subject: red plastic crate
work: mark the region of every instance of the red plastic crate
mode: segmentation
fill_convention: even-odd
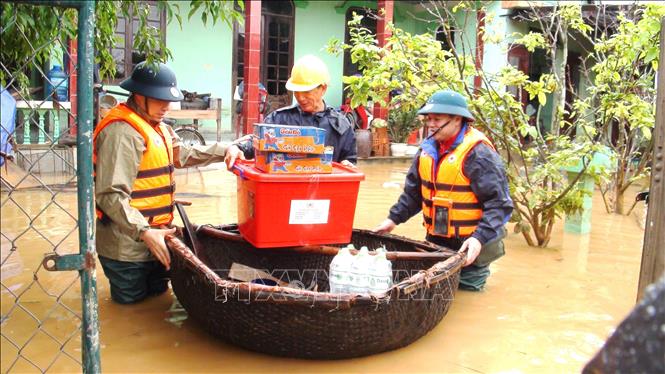
[[[283,247],[318,244],[346,243],[350,241],[360,180],[364,180],[364,174],[357,170],[333,162],[333,172],[329,174],[271,174],[263,173],[256,169],[253,163],[236,163],[234,173],[238,176],[237,193],[239,230],[243,237],[257,248]]]

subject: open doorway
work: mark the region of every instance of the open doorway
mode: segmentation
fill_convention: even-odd
[[[272,1],[262,1],[261,44],[261,62],[260,81],[266,88],[268,95],[267,101],[269,110],[274,110],[290,104],[292,100],[292,94],[285,88],[293,63],[293,55],[295,12],[292,0],[282,1],[274,0]],[[234,23],[233,77],[232,75],[233,91],[244,80],[244,67],[245,33],[242,25]],[[232,114],[233,123],[237,122],[236,103],[234,99]]]
[[[356,7],[351,7],[346,11],[345,20],[345,44],[350,44],[350,29],[347,23],[352,20],[354,13],[363,17],[361,23],[361,27],[367,28],[372,34],[376,35],[377,25],[377,17],[374,10],[366,8]],[[344,49],[344,55],[343,76],[352,76],[356,74],[360,74],[361,72],[357,65],[351,61],[351,54],[349,49]],[[347,96],[346,84],[344,84],[343,91],[342,102],[346,104]]]

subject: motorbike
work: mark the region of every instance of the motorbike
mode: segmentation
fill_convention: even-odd
[[[234,92],[233,99],[237,101],[236,106],[236,138],[243,136],[242,132],[243,116],[242,111],[244,88],[244,82],[240,82],[236,87]],[[260,102],[259,107],[259,122],[261,122],[266,114],[270,112],[270,104],[268,101],[268,91],[262,83],[258,83],[259,93],[259,98]]]
[[[354,129],[361,129],[365,130],[369,129],[369,124],[372,122],[373,118],[372,112],[370,107],[363,105],[358,106],[354,108],[351,105],[351,101],[348,97],[345,101],[345,103],[340,106],[340,111],[343,113]]]

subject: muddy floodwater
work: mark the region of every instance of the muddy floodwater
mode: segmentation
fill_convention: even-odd
[[[229,345],[209,335],[193,321],[174,308],[171,292],[132,306],[116,305],[110,299],[108,282],[98,265],[97,272],[102,370],[108,372],[286,372],[294,373],[337,372],[573,373],[578,372],[635,304],[642,247],[643,233],[635,216],[608,215],[598,194],[593,199],[592,230],[588,235],[564,234],[561,220],[555,227],[549,249],[529,248],[521,235],[510,233],[506,240],[507,255],[492,265],[486,290],[478,293],[458,291],[448,314],[430,333],[405,348],[363,358],[335,361],[319,361],[279,358],[251,352]],[[44,255],[57,245],[60,255],[77,251],[78,235],[73,225],[77,207],[76,189],[72,187],[59,187],[56,197],[44,189],[32,188],[2,194],[2,313],[1,364],[3,372],[38,372],[37,367],[55,372],[80,372],[81,338],[75,327],[80,323],[80,285],[76,274],[71,272],[48,272],[39,266]],[[201,169],[189,169],[177,173],[177,198],[193,202],[187,211],[192,222],[218,224],[236,222],[236,177],[218,165]],[[367,179],[361,183],[354,223],[355,228],[372,228],[383,220],[400,193],[408,161],[359,164]],[[395,229],[394,233],[421,240],[424,236],[420,215]]]

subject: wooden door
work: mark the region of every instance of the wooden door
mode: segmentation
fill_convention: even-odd
[[[262,60],[261,79],[268,92],[268,101],[271,111],[290,104],[292,100],[292,94],[286,89],[285,85],[289,77],[291,68],[293,64],[294,18],[294,8],[291,1],[262,1],[262,33],[263,37],[262,48]]]

